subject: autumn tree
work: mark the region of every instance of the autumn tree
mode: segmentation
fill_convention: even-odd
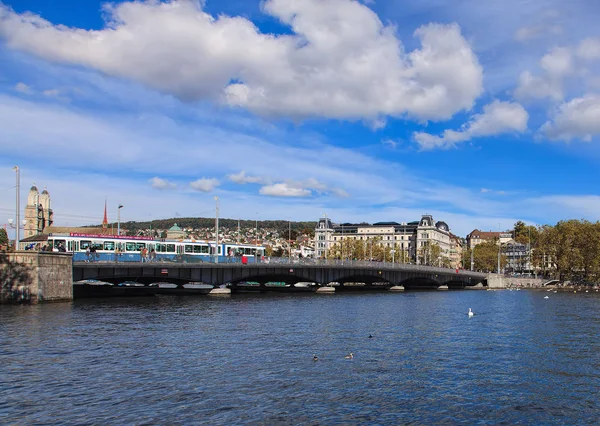
[[[7,233],[5,229],[4,228],[0,228],[0,249],[4,248],[8,248],[9,241]]]

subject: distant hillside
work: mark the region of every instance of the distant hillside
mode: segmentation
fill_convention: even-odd
[[[182,228],[190,228],[194,229],[209,228],[214,228],[215,224],[215,218],[185,218],[180,217],[176,218],[164,219],[141,222],[130,221],[120,223],[123,228],[134,234],[139,230],[156,229],[165,230],[173,226],[175,223]],[[271,229],[276,230],[284,235],[288,230],[288,221],[284,220],[272,220],[262,221],[258,220],[258,227],[261,229]],[[316,226],[317,222],[313,221],[305,222],[297,222],[291,221],[291,229],[297,233],[302,233],[313,234]],[[223,219],[219,218],[219,228],[224,229],[237,230],[238,224],[238,219]],[[240,228],[244,229],[255,228],[257,223],[253,220],[239,220]],[[96,227],[102,225],[90,225]]]

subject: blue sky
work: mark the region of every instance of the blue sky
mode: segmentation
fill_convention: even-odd
[[[122,220],[145,220],[179,216],[212,216],[218,195],[222,218],[316,220],[325,213],[335,221],[412,221],[427,212],[448,223],[453,232],[463,236],[475,228],[490,230],[509,228],[517,219],[539,225],[569,218],[600,219],[598,175],[600,128],[600,4],[592,1],[523,0],[442,2],[438,0],[390,1],[313,0],[121,2],[62,0],[0,0],[0,215],[14,218],[14,164],[20,165],[23,201],[32,182],[50,192],[58,226],[100,223],[106,198],[110,220],[115,220],[117,204],[123,204]]]

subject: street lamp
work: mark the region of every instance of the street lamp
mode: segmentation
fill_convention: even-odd
[[[292,264],[291,263],[291,219],[289,219],[288,222],[288,247],[289,251],[288,256],[288,263]]]
[[[120,204],[118,206],[118,222],[117,235],[120,236],[120,211],[124,206]]]
[[[20,223],[20,170],[18,166],[15,166],[11,169],[16,172],[16,230],[15,247],[15,251],[17,251],[19,247],[20,233],[19,225]],[[12,226],[9,220],[9,224]]]
[[[394,266],[395,260],[395,251],[397,250],[393,249],[390,251],[392,255],[392,263]]]
[[[218,263],[218,256],[219,234],[219,197],[215,195],[214,199],[216,203],[215,227],[215,263]]]

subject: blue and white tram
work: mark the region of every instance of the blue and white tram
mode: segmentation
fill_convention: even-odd
[[[174,240],[155,239],[151,237],[142,237],[72,233],[67,235],[51,234],[48,238],[48,248],[54,251],[64,251],[73,253],[73,261],[108,261],[137,262],[142,261],[142,252],[145,248],[147,255],[144,260],[155,261],[185,262],[189,263],[215,260],[215,241]],[[219,263],[236,262],[241,262],[244,256],[249,264],[258,261],[265,255],[265,247],[258,245],[227,243],[219,243],[217,249]]]

